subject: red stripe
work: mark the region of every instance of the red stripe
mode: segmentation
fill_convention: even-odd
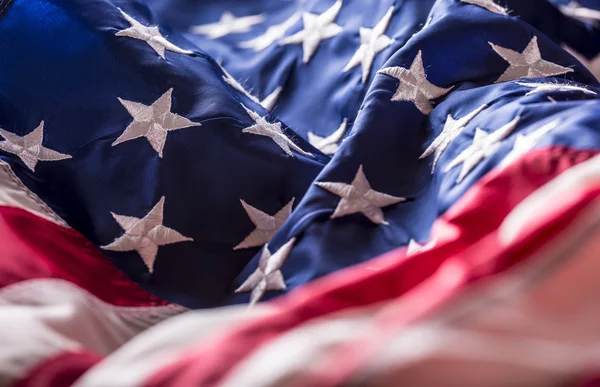
[[[66,280],[86,290],[105,302],[118,306],[155,306],[169,304],[150,294],[130,280],[107,259],[94,245],[73,229],[64,228],[21,209],[12,207],[0,206],[0,236],[1,240],[0,257],[0,288],[26,280],[40,278],[54,278]]]
[[[599,376],[589,379],[582,383],[578,383],[573,385],[573,387],[600,387],[600,374]]]
[[[72,385],[82,374],[102,360],[100,356],[94,353],[85,351],[79,352],[65,352],[55,356],[39,364],[24,377],[17,382],[13,387],[67,387]]]
[[[433,281],[413,304],[415,309],[410,312],[404,311],[403,320],[408,321],[428,311],[464,283],[504,271],[516,263],[515,258],[529,257],[535,248],[549,241],[545,238],[553,234],[553,230],[545,230],[546,235],[533,235],[511,250],[509,255],[489,255],[493,259],[505,258],[497,261],[486,260],[486,253],[498,248],[498,244],[486,236],[495,233],[502,221],[515,206],[534,191],[565,170],[596,155],[598,151],[584,151],[561,147],[533,151],[505,169],[492,172],[475,185],[434,227],[434,233],[439,241],[436,248],[407,258],[403,249],[389,253],[379,259],[336,273],[297,290],[274,304],[282,309],[278,315],[257,319],[184,355],[179,359],[148,378],[146,387],[183,387],[191,385],[211,386],[216,384],[249,353],[281,333],[315,317],[352,307],[358,307],[400,297],[427,281]],[[479,254],[469,256],[468,260],[452,260],[465,275],[453,285],[438,282],[436,272],[452,258],[457,257],[475,243]],[[378,266],[382,269],[375,272],[365,269],[370,266]],[[344,373],[352,368],[353,360],[348,363]]]

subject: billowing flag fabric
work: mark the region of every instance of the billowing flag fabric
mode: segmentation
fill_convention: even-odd
[[[170,0],[1,0],[0,5],[0,343],[0,385],[13,386],[399,386],[587,386],[600,380],[599,284],[600,102],[599,97],[600,1],[494,0],[232,0],[210,1]]]

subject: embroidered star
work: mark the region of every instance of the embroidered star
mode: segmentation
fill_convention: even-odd
[[[163,225],[163,211],[165,200],[164,195],[156,205],[152,208],[148,214],[141,219],[134,217],[115,214],[111,213],[114,218],[124,231],[123,236],[116,238],[111,244],[101,247],[106,250],[122,252],[129,251],[137,251],[150,271],[152,273],[159,246],[189,241],[193,241],[193,239],[184,236],[178,232]]]
[[[580,6],[579,1],[572,0],[569,4],[560,6],[559,7],[562,13],[568,16],[584,21],[592,23],[597,23],[600,19],[600,11]]]
[[[437,239],[432,239],[431,241],[424,245],[422,245],[417,242],[413,239],[412,238],[409,242],[407,249],[406,255],[409,256],[422,252],[426,251],[434,247],[435,247],[436,243],[437,243]]]
[[[321,137],[317,135],[312,132],[308,132],[308,137],[309,143],[327,155],[331,155],[335,153],[339,148],[338,144],[342,139],[346,131],[347,127],[347,119],[345,118],[338,129],[329,136],[327,137]]]
[[[250,248],[263,245],[270,241],[275,234],[281,227],[289,217],[291,214],[295,198],[292,198],[287,204],[272,216],[267,214],[248,204],[244,201],[240,200],[243,207],[252,222],[256,227],[243,241],[233,248],[234,250]]]
[[[420,157],[420,160],[430,156],[435,153],[435,156],[432,169],[433,172],[440,158],[450,143],[465,129],[466,125],[478,115],[481,111],[485,110],[488,106],[484,104],[474,111],[469,113],[459,120],[455,120],[451,115],[448,115],[444,127],[442,131]]]
[[[192,51],[185,50],[171,43],[162,36],[157,26],[150,27],[143,25],[119,8],[119,10],[125,19],[130,23],[131,27],[119,31],[114,35],[128,37],[145,41],[161,58],[165,59],[165,50],[171,51],[176,53],[185,54],[193,54]]]
[[[379,70],[378,74],[384,74],[393,77],[400,81],[396,91],[390,100],[395,101],[406,101],[413,102],[418,109],[424,114],[429,114],[433,109],[431,101],[444,95],[449,92],[452,88],[440,88],[427,81],[422,58],[422,51],[419,51],[409,69],[401,67],[390,67]]]
[[[287,154],[292,157],[294,157],[290,149],[291,148],[306,156],[312,156],[312,154],[303,150],[287,137],[282,131],[280,122],[272,123],[268,122],[264,117],[260,117],[257,113],[250,110],[242,104],[242,106],[255,123],[255,124],[244,129],[243,130],[244,133],[249,133],[269,137]]]
[[[73,158],[71,155],[61,153],[46,147],[42,145],[43,139],[43,135],[44,121],[41,121],[38,127],[31,132],[24,136],[20,136],[2,129],[0,129],[0,135],[6,140],[0,143],[0,150],[13,154],[20,158],[25,165],[33,172],[35,172],[35,167],[39,161],[55,161]]]
[[[493,154],[500,147],[500,142],[510,135],[517,126],[520,120],[520,116],[517,117],[493,133],[488,133],[477,127],[475,133],[472,145],[459,154],[455,159],[450,162],[446,168],[446,172],[456,166],[463,164],[462,169],[458,177],[456,182],[460,183],[469,172],[477,166],[480,162]]]
[[[239,47],[252,49],[256,52],[260,51],[268,47],[276,41],[284,36],[286,31],[296,23],[300,18],[300,13],[296,13],[280,24],[274,25],[270,27],[261,35],[251,40],[239,43]]]
[[[366,82],[369,77],[375,56],[394,42],[395,40],[385,35],[385,33],[391,20],[394,9],[392,6],[378,24],[372,29],[361,27],[359,31],[360,35],[361,44],[358,49],[342,71],[346,72],[361,64],[362,68],[362,83]]]
[[[308,63],[316,51],[321,41],[331,38],[339,34],[344,28],[334,23],[342,6],[343,0],[336,0],[335,4],[325,12],[320,15],[313,14],[306,12],[302,14],[302,18],[304,26],[303,30],[295,34],[281,40],[280,45],[298,44],[301,43],[303,47],[303,62]]]
[[[133,121],[112,145],[113,146],[135,139],[142,137],[146,137],[151,146],[158,154],[161,159],[163,156],[163,152],[168,132],[189,127],[202,125],[186,118],[171,112],[171,101],[173,88],[171,88],[149,106],[137,102],[129,101],[118,98],[121,103],[127,110],[132,117]]]
[[[586,88],[574,85],[565,84],[545,83],[536,83],[516,82],[516,84],[535,89],[525,95],[530,95],[549,92],[560,92],[577,91],[593,95],[597,95],[597,93],[593,91]]]
[[[560,125],[562,119],[557,119],[528,134],[524,135],[520,133],[517,135],[511,152],[505,157],[500,166],[507,166],[534,148],[539,141],[546,135]]]
[[[225,11],[218,22],[202,25],[194,26],[190,28],[190,32],[197,34],[207,35],[211,39],[215,39],[234,33],[242,33],[249,32],[254,25],[261,23],[266,19],[263,14],[241,17],[237,18],[232,13]]]
[[[261,101],[257,97],[253,95],[247,90],[221,66],[221,69],[225,75],[223,76],[223,80],[235,89],[239,91],[254,102],[262,106],[269,111],[273,110],[283,89],[281,86],[276,88],[275,90]]]
[[[379,225],[390,225],[385,221],[383,212],[381,208],[406,201],[406,198],[393,196],[376,191],[372,189],[364,173],[361,164],[354,179],[351,184],[331,182],[315,182],[316,185],[340,197],[341,199],[331,218],[333,219],[357,213],[362,213],[372,222]]]
[[[564,74],[573,71],[573,69],[561,66],[551,62],[542,59],[541,53],[537,41],[537,36],[534,36],[522,53],[517,52],[510,49],[501,47],[490,42],[488,42],[495,52],[497,53],[511,65],[508,68],[495,83],[499,83],[513,80],[521,78],[540,78]]]
[[[491,12],[503,15],[508,15],[507,9],[504,8],[497,4],[492,0],[460,0],[464,3],[476,5],[480,7],[484,8]]]
[[[235,292],[238,293],[247,292],[251,292],[250,301],[250,306],[252,306],[262,298],[267,291],[277,291],[287,289],[283,275],[280,270],[290,254],[296,239],[292,237],[288,242],[281,247],[276,253],[271,254],[268,244],[266,244],[261,254],[258,267]]]

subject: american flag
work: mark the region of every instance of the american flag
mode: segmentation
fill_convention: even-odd
[[[600,1],[523,0],[0,0],[0,386],[38,387],[339,386],[593,386],[600,381],[600,281],[600,97]]]

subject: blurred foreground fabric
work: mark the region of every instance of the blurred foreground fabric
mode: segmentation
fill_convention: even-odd
[[[528,0],[144,0],[0,0],[0,333],[0,387],[147,386],[591,386],[600,381],[600,282],[600,83],[600,2]]]

